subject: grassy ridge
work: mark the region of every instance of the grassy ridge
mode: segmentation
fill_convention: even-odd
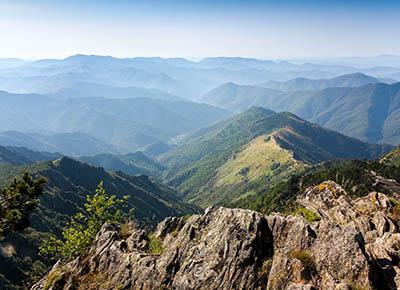
[[[286,178],[291,174],[304,168],[305,165],[309,165],[328,160],[352,158],[375,158],[392,147],[381,145],[371,145],[323,128],[308,122],[290,113],[274,113],[266,109],[254,107],[232,118],[188,136],[180,141],[184,145],[162,156],[161,160],[169,167],[163,177],[168,184],[175,187],[185,196],[186,200],[204,207],[213,204],[224,205],[242,197],[242,195],[258,195],[277,182]]]

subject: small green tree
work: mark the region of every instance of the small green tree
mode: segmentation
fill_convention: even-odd
[[[74,215],[62,231],[62,239],[57,239],[56,235],[51,235],[40,247],[40,253],[50,255],[54,258],[58,258],[61,257],[69,260],[84,252],[93,241],[96,235],[104,223],[113,222],[119,222],[122,220],[123,214],[119,207],[126,201],[127,197],[119,199],[114,195],[107,195],[102,182],[100,182],[93,196],[86,196],[86,202],[84,205],[84,213],[80,212]]]
[[[29,214],[38,206],[39,202],[38,198],[43,192],[44,185],[46,184],[46,179],[42,177],[33,178],[28,172],[25,172],[21,178],[15,178],[10,185],[3,189],[0,193],[0,237],[14,231],[21,230],[29,226]]]

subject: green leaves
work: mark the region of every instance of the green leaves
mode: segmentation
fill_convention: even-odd
[[[26,171],[21,178],[15,178],[11,184],[0,192],[0,236],[4,236],[11,232],[23,229],[29,225],[28,216],[38,205],[39,203],[38,197],[43,193],[43,188],[46,182],[46,178],[40,177],[35,179]]]
[[[119,208],[125,203],[128,197],[126,196],[120,199],[119,199],[114,195],[107,195],[103,182],[100,182],[93,196],[87,195],[86,198],[86,202],[84,205],[84,212],[79,212],[74,215],[62,231],[62,239],[58,239],[53,235],[48,239],[44,241],[40,248],[40,253],[50,255],[54,258],[58,258],[61,257],[69,260],[84,252],[93,241],[96,235],[104,223],[120,222],[123,217],[123,213]]]

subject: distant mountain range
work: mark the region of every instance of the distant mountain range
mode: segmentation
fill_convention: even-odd
[[[395,58],[391,58],[393,68],[388,69],[386,61],[384,69],[377,67],[375,63],[370,67],[366,66],[330,63],[321,63],[316,60],[308,62],[263,60],[259,59],[236,57],[212,57],[203,59],[199,61],[191,61],[181,58],[138,57],[134,58],[116,58],[108,56],[84,55],[76,55],[63,59],[48,59],[36,61],[0,60],[0,69],[3,62],[4,67],[0,74],[0,89],[16,93],[35,93],[48,94],[59,93],[63,95],[73,93],[77,95],[76,88],[82,85],[77,83],[112,87],[104,89],[104,94],[113,96],[121,92],[115,87],[137,87],[148,90],[155,90],[188,99],[195,99],[214,87],[227,82],[233,82],[244,85],[253,85],[268,81],[277,81],[282,82],[297,78],[309,78],[313,79],[330,78],[362,71],[380,78],[390,78],[399,80],[400,66]],[[155,94],[149,92],[144,92],[142,96]],[[123,94],[135,93],[127,89]]]
[[[310,165],[328,160],[341,159],[374,158],[391,149],[391,146],[377,145],[371,145],[326,129],[301,119],[290,113],[277,113],[261,108],[255,107],[218,124],[189,135],[181,141],[182,146],[160,157],[161,161],[169,168],[164,175],[164,179],[169,185],[174,186],[185,195],[186,200],[205,207],[211,204],[225,204],[237,199],[243,198],[243,194],[254,194],[300,170]]]
[[[345,87],[341,88],[327,88],[323,90],[284,92],[271,89],[252,86],[242,86],[231,83],[220,86],[202,97],[203,101],[232,110],[242,111],[252,106],[260,106],[277,111],[290,111],[305,119],[349,136],[371,143],[380,142],[394,144],[400,143],[400,129],[397,125],[399,120],[400,104],[400,83],[390,84],[374,83],[354,88]]]
[[[148,89],[137,87],[119,87],[102,84],[86,82],[79,81],[81,82],[75,82],[68,86],[49,92],[49,95],[54,97],[61,98],[96,98],[96,97],[117,99],[128,98],[133,98],[137,97],[154,99],[174,101],[183,101],[186,99],[155,89]]]
[[[298,78],[290,80],[284,82],[270,81],[265,82],[260,84],[260,86],[279,90],[284,91],[300,91],[315,90],[319,90],[332,87],[359,87],[367,84],[376,83],[384,83],[388,82],[393,83],[397,81],[389,79],[380,79],[369,76],[362,73],[352,73],[328,79],[316,79]]]
[[[69,151],[63,150],[63,153],[82,155],[95,154],[106,152],[132,152],[161,140],[166,141],[177,136],[214,123],[230,115],[229,111],[209,105],[183,101],[169,101],[146,98],[115,99],[95,98],[81,98],[59,99],[42,95],[28,94],[12,94],[0,91],[0,105],[3,109],[0,118],[0,131],[12,130],[23,132],[39,132],[50,137],[37,136],[39,143],[49,142],[52,147],[55,143],[48,139],[55,139],[59,142],[63,143],[63,136],[69,139],[70,135],[53,137],[54,133],[74,133],[78,132],[90,135],[91,140],[85,135],[81,135],[83,144],[81,149],[71,147]],[[34,147],[37,149],[56,152],[60,148],[69,150],[70,144],[57,144],[53,151],[48,148]],[[16,144],[5,143],[9,145],[32,147],[27,144]],[[99,148],[90,153],[86,150],[94,146]],[[113,150],[104,150],[100,147],[113,147]]]
[[[45,135],[46,134],[30,133],[24,133],[16,131],[7,131],[3,132],[0,132],[0,145],[23,147],[38,151],[57,152],[62,154],[75,156],[99,154],[106,152],[117,152],[116,148],[100,140],[95,138],[88,134],[76,132],[74,133],[61,133]]]

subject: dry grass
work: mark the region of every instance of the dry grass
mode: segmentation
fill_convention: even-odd
[[[263,135],[252,140],[243,150],[236,154],[234,158],[230,160],[221,167],[219,168],[216,180],[217,180],[215,187],[233,185],[245,181],[253,181],[263,176],[271,176],[276,175],[276,170],[282,165],[286,166],[289,170],[285,170],[285,175],[291,168],[295,169],[304,167],[304,164],[295,160],[291,152],[283,149],[279,146],[273,138]]]

